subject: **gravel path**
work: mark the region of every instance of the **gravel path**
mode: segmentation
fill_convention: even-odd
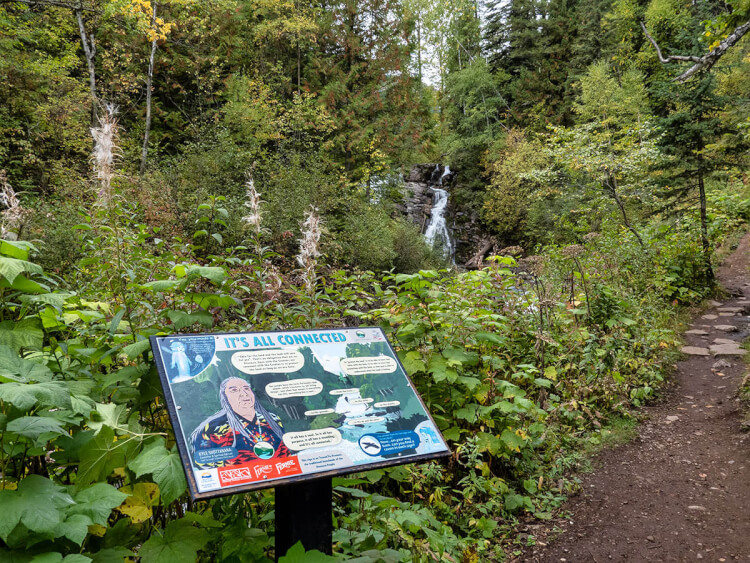
[[[542,562],[675,561],[750,561],[750,433],[743,432],[737,391],[746,369],[738,344],[750,334],[750,235],[746,235],[716,274],[730,297],[721,303],[715,302],[706,314],[695,319],[686,338],[689,354],[677,366],[675,385],[664,402],[645,409],[648,420],[640,429],[638,438],[629,444],[603,452],[598,458],[595,472],[582,477],[582,492],[564,507],[572,519],[556,522],[564,531],[555,539],[548,537],[526,551],[516,561]]]

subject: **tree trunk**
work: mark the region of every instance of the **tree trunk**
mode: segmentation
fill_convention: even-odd
[[[613,198],[620,212],[623,219],[623,222],[626,227],[636,238],[641,248],[646,248],[639,234],[629,221],[625,207],[617,192],[617,184],[615,176],[610,176],[608,181],[605,182],[608,187]]]
[[[703,171],[699,171],[698,176],[700,207],[701,239],[703,254],[705,273],[707,281],[712,282],[714,277],[711,261],[711,253],[707,227],[707,207]]]
[[[725,53],[730,48],[742,39],[742,37],[750,31],[750,20],[738,26],[712,50],[701,57],[688,55],[672,55],[665,57],[655,39],[650,34],[641,20],[640,25],[647,38],[653,46],[661,63],[666,64],[674,61],[696,63],[673,80],[680,82],[685,82],[693,75],[700,71],[708,71]]]
[[[140,170],[141,175],[145,172],[147,161],[148,149],[151,125],[152,93],[153,73],[154,67],[155,55],[157,48],[157,40],[156,36],[152,42],[147,76],[146,91],[146,116],[144,138],[141,157]],[[153,29],[155,26],[156,17],[157,11],[157,3],[154,1],[151,24]]]
[[[296,34],[296,45],[297,67],[297,94],[300,95],[301,91],[301,56],[300,35],[298,31]],[[299,11],[299,6],[297,2],[295,2],[295,13]]]
[[[96,53],[96,49],[93,34],[87,34],[83,20],[82,12],[83,12],[82,4],[79,4],[79,7],[74,10],[78,25],[81,40],[88,71],[90,92],[92,103],[92,126],[96,126],[97,119],[98,99],[96,93],[96,76],[94,62],[94,58]]]

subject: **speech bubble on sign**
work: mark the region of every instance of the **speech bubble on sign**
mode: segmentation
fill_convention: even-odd
[[[381,374],[392,373],[396,371],[397,365],[396,361],[392,358],[388,356],[374,356],[372,357],[363,357],[345,358],[340,361],[340,365],[345,374],[352,376],[368,374]]]
[[[323,385],[320,381],[310,378],[304,378],[288,381],[284,381],[269,383],[265,388],[266,393],[272,398],[277,399],[282,399],[292,397],[303,397],[316,395],[322,391]]]
[[[334,409],[329,408],[327,409],[308,410],[303,413],[307,416],[316,416],[335,413]]]
[[[286,373],[299,371],[304,365],[304,357],[299,351],[285,350],[263,350],[261,351],[248,351],[238,352],[232,355],[231,361],[233,366],[242,372],[249,375],[265,373]]]
[[[324,428],[320,429],[298,432],[290,432],[283,435],[283,442],[290,450],[299,451],[313,448],[334,446],[341,442],[342,437],[339,431],[334,428]]]

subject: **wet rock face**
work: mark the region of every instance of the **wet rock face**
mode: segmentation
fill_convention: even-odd
[[[399,207],[399,211],[420,228],[423,234],[429,224],[434,202],[434,191],[429,188],[439,186],[450,193],[455,175],[454,171],[447,170],[445,166],[434,163],[413,165],[404,179],[406,194],[404,204]],[[456,208],[453,201],[449,200],[445,213],[448,226],[451,231],[455,252],[455,261],[459,266],[476,267],[469,263],[480,248],[486,247],[489,239],[482,231],[478,214]],[[491,241],[489,248],[494,248],[494,241]]]
[[[434,163],[429,163],[427,164],[421,164],[413,165],[408,175],[405,179],[407,183],[413,183],[426,184],[437,183],[437,180],[432,180],[436,167],[441,175],[444,169],[441,165]]]
[[[419,226],[422,232],[429,221],[433,198],[433,194],[426,183],[406,181],[405,188],[407,191],[407,197],[401,211],[407,218],[411,222]]]
[[[405,179],[406,199],[400,210],[407,217],[409,221],[417,225],[423,233],[429,221],[433,205],[434,193],[429,187],[437,184],[445,168],[437,163],[413,165]],[[444,184],[449,184],[444,177]]]

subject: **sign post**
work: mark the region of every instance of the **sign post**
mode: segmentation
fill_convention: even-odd
[[[353,472],[433,459],[451,454],[425,406],[381,329],[367,327],[277,332],[152,336],[150,340],[192,499],[204,499],[276,486],[277,553],[281,555],[299,540],[305,548],[331,553],[332,500],[331,477]]]
[[[277,560],[300,540],[306,551],[314,549],[326,554],[332,554],[332,477],[327,477],[305,483],[291,484],[276,487],[275,492],[276,540],[275,550]]]

